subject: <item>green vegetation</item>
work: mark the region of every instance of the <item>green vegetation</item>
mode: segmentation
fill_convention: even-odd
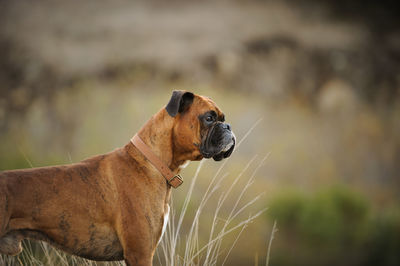
[[[400,205],[382,211],[363,195],[343,186],[337,186],[332,188],[321,190],[311,195],[297,191],[291,191],[279,195],[271,201],[270,208],[267,213],[269,218],[278,220],[279,236],[271,260],[273,265],[389,265],[398,265],[400,258]]]

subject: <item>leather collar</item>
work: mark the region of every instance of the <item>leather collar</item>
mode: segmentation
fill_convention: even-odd
[[[179,187],[183,182],[183,181],[180,175],[174,175],[173,173],[167,165],[146,145],[140,137],[136,134],[130,141],[153,165],[163,176],[167,181],[168,184],[175,188]]]

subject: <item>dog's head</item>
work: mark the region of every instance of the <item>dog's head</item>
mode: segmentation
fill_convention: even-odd
[[[173,137],[174,149],[179,149],[179,151],[187,156],[187,159],[194,160],[199,160],[203,158],[212,158],[216,161],[219,161],[230,156],[234,150],[236,139],[229,124],[225,122],[225,116],[222,112],[210,98],[194,94],[190,92],[182,91],[174,91],[170,100],[165,109],[170,116],[174,118]]]

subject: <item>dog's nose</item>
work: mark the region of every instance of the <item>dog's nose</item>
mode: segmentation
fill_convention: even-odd
[[[231,127],[230,124],[226,123],[224,125],[223,123],[223,128],[228,130],[231,131]]]

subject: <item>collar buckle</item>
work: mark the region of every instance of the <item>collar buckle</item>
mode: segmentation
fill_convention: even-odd
[[[168,180],[168,184],[175,188],[179,187],[183,182],[183,181],[182,177],[178,174],[172,177],[172,178]]]

